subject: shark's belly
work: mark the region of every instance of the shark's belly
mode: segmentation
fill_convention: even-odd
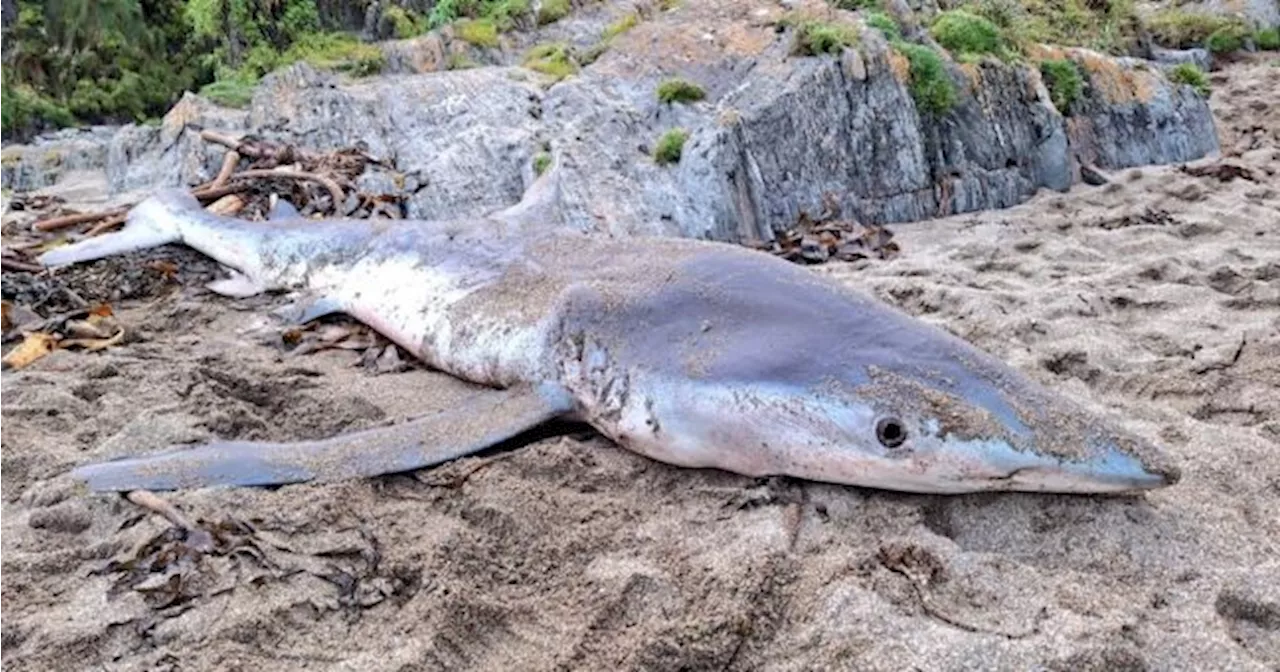
[[[427,265],[408,255],[403,258],[360,263],[348,270],[314,277],[313,284],[329,285],[344,310],[434,368],[469,381],[501,387],[544,379],[546,325],[552,320],[550,305],[532,305],[525,286],[507,270],[468,268],[463,272],[445,267]]]

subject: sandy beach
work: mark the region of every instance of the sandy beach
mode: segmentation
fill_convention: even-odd
[[[903,253],[895,259],[814,267],[961,336],[1167,448],[1183,466],[1182,483],[1135,498],[1029,495],[920,496],[668,467],[579,431],[420,472],[336,485],[165,494],[183,514],[214,531],[214,549],[178,572],[150,573],[148,567],[190,551],[165,520],[115,496],[71,494],[53,478],[76,464],[213,436],[260,440],[315,438],[441,410],[467,395],[469,386],[423,368],[373,375],[347,350],[293,356],[264,343],[259,328],[272,300],[228,301],[202,289],[215,267],[190,251],[167,248],[68,270],[67,283],[88,299],[109,299],[132,342],[94,353],[61,350],[3,378],[3,650],[11,670],[347,669],[352,670],[1276,670],[1280,668],[1280,91],[1280,66],[1262,55],[1215,72],[1213,99],[1224,155],[1183,165],[1111,172],[1108,184],[1040,194],[1022,206],[891,227]],[[181,270],[177,284],[139,273],[145,260],[172,259]]]

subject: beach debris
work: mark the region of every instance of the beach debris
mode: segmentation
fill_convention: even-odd
[[[1168,226],[1180,223],[1168,211],[1154,207],[1148,206],[1138,213],[1124,213],[1116,215],[1108,215],[1097,220],[1095,225],[1105,230],[1114,230],[1137,226]]]
[[[221,168],[213,180],[190,188],[192,194],[212,213],[261,221],[267,218],[273,204],[281,197],[294,205],[302,216],[327,216],[404,218],[403,194],[364,192],[354,182],[370,167],[393,173],[390,183],[403,184],[404,178],[388,163],[355,146],[327,152],[317,152],[249,136],[239,138],[204,129],[199,135],[202,141],[227,148]],[[41,213],[29,228],[28,236],[5,244],[1,257],[4,271],[38,273],[46,270],[34,260],[37,255],[59,245],[111,231],[123,224],[134,202],[90,212],[66,212],[65,201],[55,197],[20,195],[11,200],[10,210]]]
[[[37,332],[25,335],[23,342],[3,357],[2,361],[5,368],[19,369],[28,365],[57,349],[57,339],[49,334]]]
[[[247,579],[250,583],[264,575],[278,576],[284,573],[259,543],[252,524],[228,516],[218,521],[189,523],[169,505],[150,493],[137,491],[128,498],[143,508],[163,515],[174,524],[152,537],[127,557],[110,561],[106,566],[92,573],[100,575],[116,575],[110,593],[133,590],[141,594],[146,604],[157,611],[180,607],[196,598],[207,597],[230,591],[247,581],[239,576],[245,568],[258,576]]]
[[[110,305],[102,304],[43,319],[31,309],[17,307],[9,301],[4,301],[4,338],[6,342],[21,338],[21,343],[3,356],[2,360],[4,368],[21,369],[31,364],[56,350],[74,348],[92,352],[119,345],[124,342],[127,332],[115,317]]]
[[[1258,181],[1252,170],[1238,162],[1227,160],[1222,160],[1198,165],[1184,164],[1179,167],[1179,171],[1195,177],[1211,177],[1222,183],[1227,183],[1237,179],[1242,179],[1253,182]]]
[[[389,599],[400,605],[422,587],[421,570],[410,565],[384,565],[380,541],[368,529],[345,529],[305,548],[295,548],[286,538],[257,520],[245,520],[229,515],[213,520],[196,519],[193,523],[167,501],[149,491],[139,490],[128,493],[125,497],[144,511],[124,525],[135,526],[150,512],[160,515],[170,524],[131,551],[124,552],[91,573],[111,577],[110,595],[133,591],[141,595],[145,604],[162,619],[177,616],[196,604],[246,585],[258,586],[307,574],[333,586],[332,606],[353,619],[362,611]]]
[[[1104,173],[1096,167],[1086,164],[1080,164],[1080,171],[1081,178],[1084,183],[1091,186],[1102,186],[1108,184],[1110,181]]]
[[[901,252],[899,246],[893,239],[893,233],[884,227],[861,224],[852,219],[841,219],[841,208],[834,195],[829,192],[823,195],[823,209],[815,219],[802,210],[795,226],[777,235],[773,241],[754,242],[749,245],[795,263],[806,264],[821,264],[832,260],[853,261],[872,258],[882,260],[891,259]]]
[[[398,346],[368,326],[344,315],[331,315],[300,325],[292,325],[282,330],[273,326],[266,326],[258,330],[258,340],[265,345],[281,348],[287,357],[297,357],[328,350],[352,351],[359,355],[353,364],[373,375],[400,372],[422,367],[416,359],[405,355]]]

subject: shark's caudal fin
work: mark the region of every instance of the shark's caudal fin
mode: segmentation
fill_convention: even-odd
[[[521,229],[555,228],[562,224],[561,195],[561,186],[563,157],[553,154],[550,165],[534,181],[517,204],[492,214],[491,218],[499,220]]]
[[[489,448],[553,419],[570,414],[574,404],[566,391],[553,384],[480,392],[462,404],[439,414],[390,426],[349,433],[322,440],[287,443],[245,442],[215,442],[142,457],[128,458],[77,467],[70,476],[95,491],[170,490],[215,486],[260,486],[304,482],[329,482],[401,472],[431,466]]]
[[[38,259],[43,266],[50,267],[89,261],[127,252],[160,246],[181,240],[178,216],[185,211],[202,209],[199,202],[184,189],[167,189],[159,192],[133,207],[128,214],[123,228],[119,231],[90,238],[46,252]]]

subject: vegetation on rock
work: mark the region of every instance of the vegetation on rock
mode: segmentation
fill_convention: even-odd
[[[1068,59],[1048,59],[1039,64],[1042,77],[1050,93],[1050,97],[1057,110],[1064,115],[1069,114],[1069,110],[1072,103],[1079,99],[1084,89],[1084,80],[1083,75],[1079,67],[1075,62]]]
[[[825,54],[838,54],[845,48],[857,44],[858,34],[855,28],[843,24],[816,20],[802,20],[797,25],[792,50],[793,55],[814,56]]]
[[[533,159],[532,165],[535,175],[539,176],[543,175],[550,166],[552,161],[552,158],[550,154],[546,152],[539,152]]]
[[[660,137],[653,151],[653,158],[658,164],[662,165],[679,162],[682,154],[683,147],[688,137],[687,131],[678,128],[669,130]]]
[[[538,72],[551,76],[554,80],[558,81],[577,72],[578,67],[572,56],[569,45],[562,43],[545,43],[536,46],[528,52],[525,58],[525,66]]]
[[[867,12],[864,16],[864,20],[867,26],[878,30],[891,42],[903,39],[902,38],[901,28],[896,20],[885,12],[876,10]]]
[[[639,16],[635,13],[630,13],[610,24],[604,31],[602,37],[603,40],[607,41],[632,29],[639,23]]]
[[[4,32],[2,87],[3,134],[6,139],[73,124],[142,121],[160,116],[187,90],[198,91],[223,105],[246,106],[259,79],[273,70],[299,61],[360,76],[379,72],[385,63],[380,49],[336,30],[340,27],[324,15],[334,3],[305,0],[5,0],[17,9]],[[1261,49],[1280,49],[1280,29],[1253,30],[1240,18],[1168,7],[1139,20],[1134,0],[951,0],[928,28],[933,38],[962,61],[991,54],[1003,58],[1021,58],[1034,43],[1081,46],[1116,55],[1135,54],[1141,33],[1148,32],[1157,45],[1174,48],[1204,47],[1220,55],[1253,45]],[[572,12],[572,0],[542,0],[535,13],[531,0],[436,0],[427,11],[419,4],[383,3],[377,34],[405,39],[452,23],[459,38],[481,47],[497,47],[502,32],[555,22]],[[881,31],[910,64],[911,90],[922,110],[948,110],[956,95],[941,56],[925,46],[905,43],[899,22],[883,11],[883,0],[828,0],[835,8],[859,12],[867,26]],[[803,55],[836,54],[858,42],[858,28],[843,22],[791,16],[786,23],[794,28],[793,54]],[[577,55],[564,46],[529,58],[530,67],[561,79],[605,53],[612,39],[636,26],[642,18],[632,11],[606,28],[597,44]],[[1076,79],[1062,62],[1038,63],[1060,110],[1078,96]],[[450,56],[450,68],[469,67],[465,57]],[[692,93],[671,91],[677,101]],[[660,8],[668,10],[676,3],[662,0]]]
[[[705,91],[699,86],[684,79],[674,78],[662,82],[657,89],[657,95],[659,100],[664,103],[683,102],[693,102],[705,98]]]
[[[475,19],[461,19],[454,24],[457,36],[461,39],[475,46],[490,48],[499,46],[498,29],[494,21],[488,18],[479,18]]]
[[[1247,29],[1242,20],[1236,18],[1175,9],[1165,9],[1154,13],[1147,19],[1147,26],[1156,42],[1165,47],[1182,49],[1205,46],[1211,35],[1219,34],[1219,40],[1228,39],[1229,35],[1247,35]]]
[[[1249,32],[1243,25],[1233,25],[1220,28],[1209,35],[1205,40],[1205,46],[1211,53],[1220,54],[1234,52],[1240,50],[1249,36]]]
[[[930,28],[931,35],[941,46],[958,55],[966,54],[981,55],[1003,55],[1006,51],[1005,42],[1000,29],[990,20],[962,9],[940,13]]]
[[[5,27],[3,83],[3,135],[8,138],[75,123],[112,123],[144,120],[162,115],[186,90],[200,90],[221,103],[245,106],[258,79],[271,70],[299,61],[361,75],[376,73],[384,65],[381,51],[350,36],[325,29],[315,0],[54,0],[46,2],[17,1],[17,18]]]
[[[544,25],[552,23],[568,15],[571,9],[571,5],[570,0],[543,0],[542,4],[538,12],[537,17],[539,25]]]
[[[1199,67],[1192,63],[1182,63],[1175,67],[1168,75],[1171,82],[1191,86],[1202,96],[1208,96],[1210,92],[1210,86],[1208,77]]]
[[[893,47],[908,60],[910,79],[909,88],[919,110],[924,113],[934,115],[944,115],[954,106],[957,97],[956,88],[939,53],[929,47],[905,42],[897,42]]]
[[[382,10],[380,21],[389,24],[391,28],[390,33],[398,39],[408,39],[426,32],[429,28],[427,17],[422,16],[410,9],[398,5],[392,4]]]
[[[1259,30],[1254,37],[1255,43],[1258,49],[1263,50],[1280,50],[1280,27]]]

